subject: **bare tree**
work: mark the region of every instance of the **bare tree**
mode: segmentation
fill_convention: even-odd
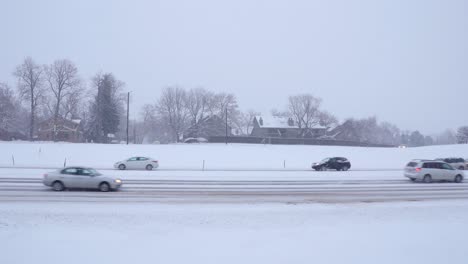
[[[289,99],[288,110],[289,114],[294,120],[297,123],[300,130],[300,136],[305,136],[313,126],[320,124],[321,118],[321,113],[320,109],[321,103],[321,99],[313,96],[309,94],[300,94],[302,95],[290,96]]]
[[[20,96],[23,100],[28,101],[30,106],[30,113],[29,136],[30,140],[34,140],[35,122],[36,112],[39,105],[41,101],[44,91],[43,87],[44,81],[44,77],[43,68],[34,62],[31,57],[27,57],[22,64],[17,67],[13,74],[18,80],[18,89]]]
[[[260,115],[260,113],[253,110],[250,110],[246,112],[240,112],[237,119],[234,122],[234,127],[239,133],[237,134],[246,135],[250,135],[251,132],[253,128],[253,121],[254,117]]]
[[[456,136],[459,144],[468,144],[468,126],[461,126],[463,127],[459,127],[457,131],[457,135]]]
[[[8,85],[4,83],[0,83],[0,129],[3,129],[7,130],[9,126],[11,126],[12,121],[15,119],[16,113],[16,107],[15,100],[13,92],[8,86]]]
[[[80,79],[78,75],[78,68],[70,61],[65,59],[63,60],[57,60],[49,66],[45,66],[46,77],[49,88],[54,98],[53,106],[54,130],[54,141],[56,140],[57,132],[58,120],[60,116],[60,113],[64,100],[72,95],[79,87],[80,83]]]
[[[319,121],[319,125],[329,128],[334,126],[338,125],[338,119],[333,115],[327,111],[320,111],[320,113],[318,115]]]
[[[186,91],[179,87],[168,87],[163,90],[161,97],[156,105],[158,112],[171,129],[172,135],[174,141],[179,142],[181,136],[187,125],[188,112],[185,106],[186,96]]]
[[[62,111],[61,116],[66,119],[70,119],[80,117],[82,114],[83,109],[87,109],[81,107],[85,98],[84,89],[80,87],[77,87],[77,88],[70,91],[68,96],[65,97],[62,101],[62,107],[61,105]]]
[[[202,88],[196,88],[188,91],[185,100],[185,107],[187,108],[191,124],[195,124],[199,122],[199,120],[203,119],[208,112],[209,107],[209,103],[214,94]]]

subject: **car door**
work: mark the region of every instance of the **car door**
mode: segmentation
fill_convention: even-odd
[[[77,168],[77,172],[74,176],[73,174],[73,188],[88,188],[88,185],[89,175],[85,175],[83,172],[84,168]]]
[[[440,170],[436,162],[425,162],[423,165],[423,170],[424,176],[428,174],[431,175],[432,179],[437,181],[440,176]]]
[[[145,169],[146,167],[147,164],[148,166],[148,158],[144,157],[140,157],[139,160],[139,169]]]
[[[443,171],[441,167],[441,163],[437,162],[434,162],[430,164],[431,168],[430,171],[431,171],[430,175],[431,174],[433,180],[438,181],[443,179]]]
[[[441,180],[454,180],[456,172],[456,170],[450,165],[446,163],[442,163],[441,166],[443,173],[443,179]]]
[[[335,158],[330,158],[328,161],[327,168],[332,169],[336,169],[336,163],[337,163]]]
[[[128,159],[126,163],[127,170],[128,169],[136,169],[138,166],[138,161],[138,157],[133,157],[129,159]]]
[[[82,182],[83,186],[82,188],[91,188],[93,189],[98,188],[99,180],[94,173],[90,170],[86,168],[83,168],[83,169],[79,171],[79,173],[82,178]]]
[[[65,186],[69,188],[77,188],[75,187],[76,183],[76,176],[78,172],[78,169],[73,167],[72,167],[64,169],[60,173],[59,180],[62,181]]]

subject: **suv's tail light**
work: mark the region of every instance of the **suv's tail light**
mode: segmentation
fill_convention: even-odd
[[[421,170],[421,168],[415,168],[416,173],[417,172],[420,172]]]

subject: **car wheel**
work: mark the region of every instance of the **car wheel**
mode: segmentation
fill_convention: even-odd
[[[416,178],[411,178],[409,179],[413,182],[416,181]]]
[[[108,192],[110,189],[110,187],[108,183],[104,182],[105,183],[101,183],[99,186],[99,190],[102,192]]]
[[[121,170],[125,170],[126,168],[127,167],[123,164],[121,164],[117,167]]]
[[[345,166],[341,168],[343,169],[341,170],[345,171],[349,170],[349,167],[347,166]]]
[[[54,191],[63,191],[65,188],[64,184],[62,182],[58,181],[57,181],[53,183],[52,187]]]
[[[425,175],[423,179],[424,182],[427,183],[431,183],[432,182],[432,178],[431,175]]]
[[[146,170],[152,170],[153,168],[154,167],[150,164],[149,164],[146,166]]]
[[[463,181],[463,177],[460,175],[458,175],[456,176],[454,181],[457,183],[461,183]]]

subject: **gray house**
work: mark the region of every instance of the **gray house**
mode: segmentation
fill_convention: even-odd
[[[256,116],[253,120],[253,128],[250,136],[268,138],[299,138],[301,134],[302,130],[292,118],[287,118],[272,116]],[[304,137],[307,138],[318,138],[327,134],[328,128],[320,126],[314,126],[316,127],[309,128]]]

